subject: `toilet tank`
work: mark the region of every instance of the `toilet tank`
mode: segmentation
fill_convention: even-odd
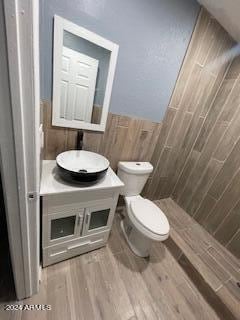
[[[153,169],[153,166],[148,162],[127,162],[121,161],[118,165],[118,170],[117,174],[124,184],[124,187],[122,188],[121,195],[128,196],[132,196],[139,195],[143,189],[144,186],[149,176]]]

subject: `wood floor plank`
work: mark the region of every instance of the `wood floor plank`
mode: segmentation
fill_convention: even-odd
[[[47,285],[46,300],[50,306],[51,304],[52,310],[48,314],[48,319],[50,320],[71,318],[74,319],[74,309],[71,308],[71,303],[70,298],[68,295],[68,291],[67,274],[69,271],[69,264],[66,262],[60,266],[60,268],[56,265],[50,267],[47,271]]]
[[[141,273],[144,282],[152,298],[157,304],[160,316],[159,318],[162,319],[171,319],[169,320],[179,319],[178,314],[176,308],[172,306],[171,302],[167,299],[165,293],[160,285],[160,283],[162,280],[161,275],[159,279],[159,276],[152,268],[148,266],[149,262],[138,257],[133,257],[134,261],[133,265],[135,270]],[[165,301],[164,303],[162,302]]]
[[[136,272],[134,267],[135,263],[134,258],[131,253],[127,252],[123,252],[116,255],[116,260],[121,277],[123,280],[130,299],[136,315],[137,319],[142,320],[153,319],[159,319],[162,314],[159,312],[157,304],[154,300],[150,294],[146,285],[142,278],[141,274]]]
[[[197,289],[193,290],[193,287],[188,283],[190,282],[185,282],[181,284],[177,287],[179,291],[184,297],[188,306],[194,315],[194,319],[210,320],[217,319],[218,319],[218,317],[215,312],[215,311],[210,308],[209,307],[206,311],[205,305],[205,301],[201,295],[198,291]]]
[[[82,260],[81,258],[77,258],[75,259],[71,259],[70,262],[71,272],[70,272],[72,291],[73,300],[76,318],[76,319],[80,320],[81,319],[86,319],[87,317],[92,318],[94,317],[94,313],[93,308],[91,302],[90,296],[87,285],[87,280],[83,271],[82,266]],[[81,281],[76,281],[76,279],[81,279]]]
[[[199,293],[195,286],[191,285],[190,284],[188,276],[184,273],[180,265],[176,264],[175,260],[168,250],[166,250],[165,246],[161,244],[158,248],[158,250],[155,249],[152,253],[152,258],[150,259],[151,265],[154,270],[158,275],[161,279],[161,284],[166,295],[169,294],[169,302],[171,299],[171,304],[176,311],[179,319],[218,319],[214,311],[210,307],[206,313],[205,306],[205,302],[203,298],[199,296]],[[182,288],[186,288],[184,294],[182,292]],[[154,259],[155,256],[158,259]],[[196,308],[193,306],[196,305]]]
[[[115,309],[120,319],[127,320],[135,316],[135,313],[123,281],[121,277],[120,273],[116,259],[111,252],[107,251],[106,250],[106,254],[101,258],[99,262],[103,278],[107,286],[109,293],[110,298],[111,296],[111,302]]]
[[[150,258],[144,259],[134,255],[124,240],[119,224],[121,216],[116,214],[111,235],[107,246],[63,262],[44,268],[42,282],[39,293],[21,303],[52,304],[52,311],[28,313],[24,312],[5,314],[0,311],[1,320],[28,320],[32,319],[47,320],[109,320],[158,320],[177,320],[181,319],[188,320],[216,320],[223,319],[207,301],[203,290],[201,291],[183,267],[181,254],[181,264],[177,261],[165,243],[156,243],[152,246]],[[188,229],[180,229],[178,233],[171,224],[171,237],[187,256],[193,256],[195,268],[204,275],[205,285],[208,281],[215,290],[219,287],[217,299],[213,300],[217,309],[226,311],[220,301],[227,293],[232,294],[233,298],[227,297],[229,308],[237,308],[236,302],[238,298],[236,283],[237,277],[232,281],[233,277],[227,281],[220,288],[219,284],[226,279],[213,278],[212,271],[197,252],[196,245],[202,246],[211,255],[210,259],[214,259],[227,270],[234,268],[234,276],[238,275],[238,265],[233,263],[230,258],[222,264],[222,259],[216,252],[217,248],[213,247],[213,243],[204,239],[206,230],[196,232],[197,222],[189,223],[189,217],[184,217],[184,211],[178,209],[172,199],[162,201],[162,210],[173,211],[172,216],[177,216],[176,229],[180,224],[180,228],[187,225]],[[189,238],[181,237],[181,232],[186,232]],[[208,248],[209,242],[212,249]],[[196,239],[192,239],[195,233]],[[222,315],[231,314],[226,312]]]
[[[109,289],[106,283],[105,283],[99,262],[93,262],[91,263],[83,263],[82,265],[84,276],[87,282],[87,286],[94,315],[93,319],[111,320],[112,319],[116,320],[120,318],[116,312],[114,306],[111,301]],[[83,262],[85,258],[83,254],[82,258]]]

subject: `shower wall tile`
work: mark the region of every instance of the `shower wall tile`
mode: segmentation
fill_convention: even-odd
[[[209,13],[202,8],[196,25],[169,105],[152,159],[155,169],[145,191],[147,196],[154,200],[170,196],[185,210],[201,224],[236,256],[240,257],[240,218],[239,214],[240,200],[240,56],[236,57],[233,61],[224,59],[228,52],[235,44],[229,35]]]

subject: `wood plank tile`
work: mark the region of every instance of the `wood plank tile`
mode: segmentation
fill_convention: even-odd
[[[239,299],[234,299],[234,297],[233,296],[229,294],[229,292],[228,288],[225,287],[227,286],[224,286],[217,291],[217,295],[222,299],[224,299],[226,305],[232,312],[235,317],[235,319],[239,319],[240,309]]]
[[[199,50],[196,60],[201,66],[204,66],[205,65],[208,53],[210,51],[213,37],[215,32],[216,32],[217,24],[215,19],[212,18],[214,17],[208,16],[208,23],[204,33],[203,34],[203,38],[201,42],[201,44],[199,44]]]
[[[203,221],[203,224],[208,231],[210,232],[214,232],[217,228],[219,224],[219,222],[223,220],[226,216],[234,207],[238,201],[239,197],[240,179],[240,170],[239,170],[234,177],[229,185],[226,189],[214,208],[213,209],[210,213],[208,217]]]
[[[150,259],[139,258],[133,254],[124,241],[119,226],[114,222],[113,234],[116,249],[120,240],[123,240],[119,250],[114,252],[109,244],[105,247],[43,269],[42,285],[38,294],[22,303],[52,304],[52,312],[17,313],[11,314],[8,320],[21,319],[62,319],[76,320],[85,319],[133,319],[160,319],[165,320],[192,319],[203,320],[233,319],[230,317],[220,317],[211,305],[206,302],[206,297],[199,290],[199,286],[195,284],[174,258],[164,243],[156,243],[153,248]],[[166,205],[169,201],[169,208],[178,208],[171,199],[163,201]],[[180,216],[184,215],[180,208]],[[192,219],[185,214],[187,220]],[[218,304],[218,310],[222,310]],[[227,314],[222,312],[223,316]]]
[[[115,128],[115,138],[113,142],[111,153],[111,157],[109,157],[111,166],[113,170],[117,170],[118,163],[119,161],[123,161],[130,160],[129,157],[123,149],[128,133],[128,128],[118,126],[120,127]]]
[[[185,208],[185,205],[188,205],[189,201],[189,192],[191,193],[195,188],[198,183],[199,180],[206,167],[206,165],[211,158],[212,154],[214,151],[214,146],[216,146],[220,138],[224,133],[226,129],[226,127],[225,123],[219,122],[217,122],[214,130],[209,137],[207,141],[196,165],[189,176],[186,184],[179,199],[179,203]]]
[[[171,224],[170,221],[170,226],[174,228],[180,232],[187,229],[191,234],[197,244],[198,240],[200,245],[206,250],[210,250],[211,246],[216,251],[220,253],[228,262],[237,273],[240,269],[240,260],[236,258],[224,247],[210,234],[200,225],[192,218],[181,208],[171,199],[168,199],[164,199],[154,202],[162,209],[169,219],[170,216],[179,217],[180,221],[176,224]],[[184,229],[184,225],[189,227],[185,228]],[[182,221],[182,224],[179,222]],[[234,276],[234,274],[231,275]],[[176,217],[175,220],[176,222]]]
[[[222,167],[223,166],[223,162],[221,162],[215,159],[211,159],[208,164],[206,169],[201,178],[194,192],[192,192],[192,195],[189,195],[189,203],[186,207],[186,211],[191,215],[195,215],[194,214],[198,208],[201,202],[205,196],[213,181]]]
[[[118,117],[115,115],[111,113],[108,113],[108,117],[105,131],[104,131],[102,139],[102,142],[99,149],[100,153],[106,156],[107,158],[111,153],[112,147],[114,143],[115,135],[115,129],[117,125],[118,121]]]
[[[216,276],[220,279],[221,283],[225,283],[226,281],[230,280],[231,276],[218,262],[207,252],[205,252],[200,255],[200,256],[202,260],[205,264],[209,266],[209,267]]]
[[[100,266],[99,262],[94,262],[92,263],[82,263],[82,267],[84,275],[86,279],[87,285],[87,289],[89,293],[90,302],[93,309],[93,315],[94,313],[93,319],[120,319],[120,317],[116,314],[114,306],[111,302],[109,294],[110,292],[108,287],[104,280],[102,272]],[[81,258],[84,262],[84,254]]]
[[[66,133],[66,145],[68,150],[72,150],[76,149],[77,135],[77,131],[75,130],[68,129]]]
[[[77,259],[72,259],[69,261],[70,267],[70,274],[71,280],[70,284],[72,292],[72,297],[74,305],[73,312],[75,309],[76,319],[94,318],[94,312],[93,307],[91,303],[90,294],[88,290],[87,282],[82,265],[82,259],[80,258],[75,258]],[[81,279],[81,283],[80,281],[76,281],[76,279]],[[81,299],[78,298],[81,297]]]
[[[216,203],[216,200],[208,194],[207,193],[200,205],[198,209],[194,215],[194,219],[200,223],[202,223],[207,216],[209,215]]]
[[[192,227],[195,223],[195,221],[188,216],[184,210],[180,207],[170,198],[168,199],[163,199],[159,201],[155,201],[155,202],[170,220],[173,224],[176,229],[181,230]]]
[[[83,139],[83,149],[86,150],[96,152],[102,154],[108,158],[113,169],[117,170],[117,165],[120,160],[127,160],[150,161],[161,130],[161,124],[147,120],[131,118],[131,117],[109,113],[106,126],[106,129],[104,133],[101,132],[85,131]],[[55,159],[58,153],[67,150],[76,149],[76,144],[77,130],[58,127],[53,127],[51,124],[51,104],[45,100],[42,107],[43,111],[43,121],[45,136],[44,159]]]
[[[214,234],[215,237],[221,244],[226,245],[231,239],[238,230],[240,227],[240,200],[233,209],[218,226]]]
[[[104,281],[107,285],[108,291],[111,298],[111,303],[114,307],[115,311],[119,318],[127,320],[135,316],[135,312],[132,305],[121,275],[120,271],[118,267],[117,259],[111,253],[107,252],[99,261],[100,267]]]
[[[189,245],[188,243],[184,241],[180,235],[174,230],[171,229],[171,236],[175,243],[177,243],[183,252],[187,257],[191,257],[191,262],[198,272],[203,276],[205,280],[211,287],[215,292],[218,289],[222,286],[222,283],[212,271],[202,260]]]
[[[44,129],[49,128],[53,127],[52,126],[52,107],[50,102],[45,100],[43,101],[42,102],[42,107],[43,119],[43,123]]]
[[[198,151],[193,150],[190,154],[184,166],[183,166],[181,174],[178,176],[178,180],[175,182],[175,186],[172,193],[173,198],[176,200],[178,199],[181,193],[183,186],[185,185],[190,173],[191,173],[196,164],[200,154],[199,153]]]
[[[86,131],[88,132],[84,132],[83,139],[83,150],[95,152],[99,153],[100,151],[103,135],[102,133],[96,132]]]
[[[216,199],[219,199],[223,192],[226,187],[232,179],[235,173],[236,173],[240,166],[240,161],[239,157],[240,151],[240,138],[239,140],[234,147],[234,148],[224,164],[224,165],[217,176],[212,185],[208,193]]]
[[[171,305],[175,308],[172,308],[175,312],[177,319],[190,319],[196,316],[195,310],[191,310],[188,306],[185,297],[177,289],[180,284],[185,283],[177,275],[182,271],[175,262],[170,259],[166,259],[161,255],[158,260],[154,260],[151,264],[151,268],[155,274],[158,279],[159,286],[162,290],[167,300],[171,301]]]
[[[232,88],[231,92],[230,92],[226,103],[220,117],[220,120],[229,122],[233,120],[238,113],[240,101],[239,93],[240,87],[240,79],[238,79],[232,84]]]
[[[235,319],[237,307],[236,300],[240,301],[239,296],[240,292],[237,283],[240,273],[239,265],[240,261],[235,258],[198,224],[194,223],[188,228],[183,229],[179,224],[174,224],[170,222],[171,227],[170,234],[170,239],[182,252],[182,254],[173,246],[174,251],[177,255],[177,259],[179,263],[197,286],[207,300],[222,319]],[[164,209],[172,210],[172,215],[175,216],[174,211],[174,203],[171,199],[156,201],[159,206],[161,204]],[[153,250],[159,250],[155,254],[157,257],[161,250],[156,244]],[[180,215],[189,217],[186,212],[182,211]],[[222,287],[226,296],[227,293],[231,297],[225,297],[222,293]],[[167,270],[172,270],[176,273],[175,269],[168,266]],[[165,255],[162,252],[159,257],[168,255],[166,251]],[[164,257],[160,262],[164,267]],[[179,207],[175,204],[175,211]],[[176,285],[179,282],[176,278]],[[169,258],[166,263],[170,263]],[[169,248],[171,249],[172,243]],[[226,301],[226,307],[224,304]],[[172,274],[173,279],[175,278]],[[181,286],[180,282],[178,285]]]
[[[187,304],[192,311],[194,315],[195,319],[200,317],[207,320],[207,319],[211,320],[212,319],[218,319],[218,317],[215,312],[212,308],[207,310],[204,308],[204,304],[200,302],[202,298],[201,293],[200,295],[198,291],[192,289],[192,286],[189,285],[189,282],[181,283],[178,287],[178,289],[185,298],[187,303]],[[192,294],[188,293],[192,292]]]
[[[152,132],[148,132],[147,134],[147,138],[144,141],[143,147],[141,149],[140,147],[139,158],[143,161],[152,161],[151,159],[157,143],[159,135],[160,135],[162,123],[156,123],[155,125],[154,123],[154,128]],[[143,124],[144,126],[144,123]]]
[[[233,297],[234,295],[235,300],[238,301],[238,309],[240,313],[240,303],[239,305],[240,299],[240,291],[239,289],[238,280],[233,278],[229,280],[228,280],[225,285],[225,286],[230,292]],[[238,315],[240,314],[239,312]]]
[[[116,213],[114,219],[112,229],[109,238],[107,246],[113,254],[117,254],[122,252],[126,246],[126,243],[120,227],[120,223],[121,219],[119,214]]]
[[[164,145],[167,137],[172,125],[174,119],[176,115],[177,110],[173,108],[169,107],[168,107],[166,111],[161,129],[153,154],[151,160],[151,162],[154,167],[154,170],[157,166],[157,165],[163,145]]]
[[[137,154],[140,147],[140,144],[136,143],[139,141],[141,133],[142,125],[142,121],[137,119],[131,119],[130,124],[129,124],[127,133],[126,138],[122,147],[122,152],[124,155],[124,159],[127,160],[137,160]]]
[[[166,141],[166,145],[170,147],[171,147],[175,146],[178,141],[179,143],[178,139],[184,137],[184,134],[180,134],[185,131],[186,131],[190,123],[190,122],[192,115],[191,113],[185,112],[186,111],[186,107],[185,107],[180,110],[177,111],[176,115],[172,124],[172,126]]]
[[[68,287],[67,278],[67,273],[69,270],[69,266],[67,263],[61,264],[62,270],[56,266],[51,266],[48,271],[47,276],[47,294],[46,292],[47,297],[46,301],[51,305],[52,305],[52,309],[49,316],[49,320],[50,319],[58,318],[57,319],[73,318],[74,309],[71,308],[71,304],[70,297],[68,294],[67,285]],[[58,272],[55,271],[58,270]]]
[[[159,182],[156,188],[156,184],[155,186],[153,196],[150,192],[151,199],[155,200],[158,199],[167,198],[171,195],[170,194],[167,189],[168,183],[168,177],[160,177],[159,180]],[[154,179],[152,179],[152,185],[154,185]]]
[[[228,249],[239,259],[240,259],[240,228],[238,232],[236,232],[236,233],[233,237],[229,242],[227,246]]]
[[[161,158],[160,162],[161,160],[162,165],[157,168],[159,169],[155,172],[154,176],[157,176],[158,180],[161,177],[167,177],[168,175],[168,168],[169,158],[171,157],[172,153],[171,154],[172,148],[170,147],[165,146],[162,152]],[[158,186],[157,187],[158,189]]]
[[[136,268],[136,259],[129,253],[123,253],[117,254],[116,259],[116,263],[117,263],[120,275],[123,280],[137,318],[138,319],[158,319],[160,313],[156,301],[152,297],[149,292],[147,287],[140,273],[134,271],[138,268]]]
[[[214,97],[219,87],[219,79],[214,76],[206,70],[203,70],[200,81],[199,82],[198,91],[196,95],[196,99],[190,104],[194,107],[187,109],[192,112],[197,112],[195,111],[199,108],[201,112],[200,111],[200,116],[204,116],[205,117],[209,110],[212,103]]]
[[[120,115],[118,118],[118,124],[116,125],[126,127],[130,126],[129,125],[129,121],[130,123],[131,118],[123,115]]]
[[[205,280],[202,276],[194,267],[186,256],[182,255],[179,260],[179,262],[183,269],[204,297],[205,299],[211,306],[215,311],[220,319],[225,320],[225,319],[232,320],[236,320],[236,317],[233,315],[231,306],[226,306],[222,301],[223,298],[224,300],[224,294],[221,298],[219,294],[218,296],[216,293],[211,287]],[[222,286],[221,289],[223,288]]]
[[[239,271],[240,269],[240,259],[232,254],[228,249],[228,248],[222,246],[216,239],[212,237],[211,239],[212,245],[217,251],[221,252],[222,256],[223,254],[226,260],[227,259],[228,261],[235,270]],[[207,234],[207,231],[203,229],[205,233],[206,232]],[[209,236],[209,233],[208,234]]]
[[[177,261],[179,259],[182,254],[182,251],[175,243],[171,238],[170,236],[164,243],[164,244],[168,249]],[[152,245],[155,246],[156,246],[156,244]]]
[[[181,236],[188,244],[197,255],[201,255],[207,251],[211,244],[207,237],[206,238],[202,237],[202,233],[200,232],[199,227],[198,225],[195,225],[187,229],[179,231],[179,233]]]
[[[47,133],[45,135],[45,145],[46,147],[44,153],[44,159],[49,160],[55,160],[58,154],[67,150],[66,146],[67,138],[67,131],[65,128],[64,130],[58,129],[48,129]]]
[[[235,269],[232,265],[227,256],[222,253],[224,252],[215,249],[214,247],[210,247],[207,251],[225,270],[229,273],[230,277],[234,277],[237,281],[240,281],[240,272]]]
[[[188,175],[183,171],[187,170],[190,174],[196,159],[199,158],[200,153],[198,151],[192,150],[192,148],[200,130],[202,126],[204,119],[203,117],[200,117],[195,113],[186,133],[181,149],[178,155],[177,161],[175,166],[172,178],[170,183],[172,184],[172,193],[176,199],[180,193],[185,182]]]
[[[233,80],[238,78],[240,74],[240,56],[238,55],[233,61],[226,75],[226,79],[233,79]]]

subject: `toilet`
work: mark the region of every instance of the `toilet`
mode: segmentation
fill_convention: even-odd
[[[122,161],[118,163],[118,171],[117,173],[120,179],[124,182],[124,186],[120,194],[124,196],[126,207],[126,213],[123,220],[121,222],[121,227],[127,242],[132,250],[137,256],[144,257],[148,257],[151,245],[153,241],[163,241],[167,239],[169,235],[170,229],[169,223],[167,218],[160,208],[151,201],[142,197],[140,194],[150,174],[153,170],[153,166],[148,162],[128,162]]]

